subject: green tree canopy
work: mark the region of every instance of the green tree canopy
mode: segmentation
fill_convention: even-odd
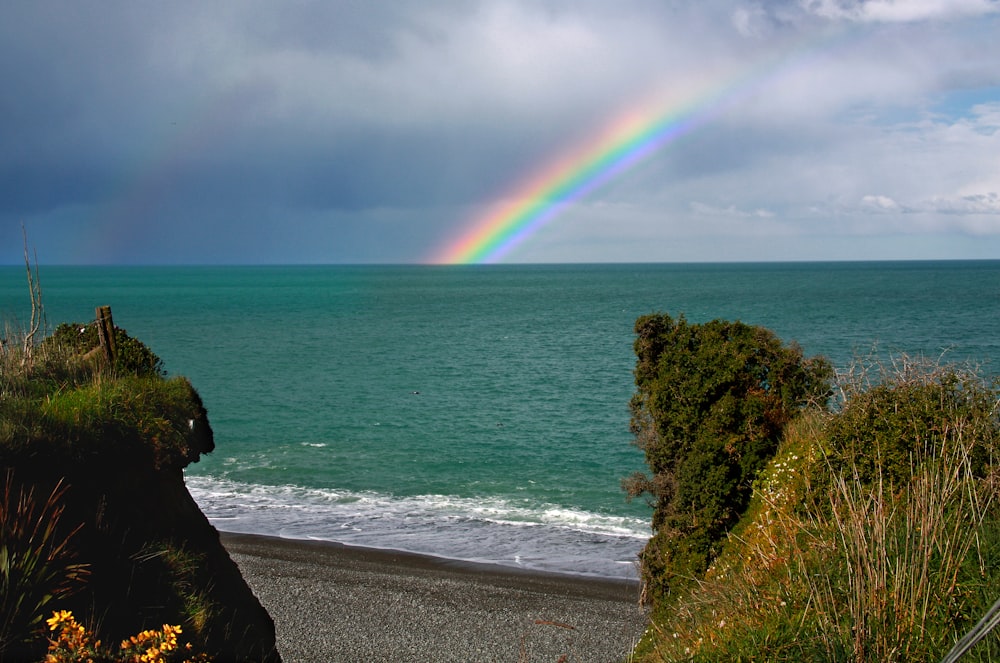
[[[647,584],[654,592],[667,589],[674,578],[695,578],[704,573],[725,537],[748,505],[754,479],[775,452],[782,430],[798,410],[808,403],[827,400],[834,370],[824,358],[804,358],[799,346],[783,344],[770,330],[737,322],[715,320],[702,324],[689,324],[682,314],[677,320],[664,313],[642,316],[635,322],[636,390],[630,404],[636,444],[644,450],[652,476],[636,475],[623,482],[630,496],[650,494],[654,506],[653,537],[642,556]]]

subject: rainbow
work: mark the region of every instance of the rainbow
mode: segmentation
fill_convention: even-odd
[[[736,76],[717,77],[714,87],[702,87],[690,90],[682,97],[675,95],[655,98],[621,114],[595,135],[553,161],[503,196],[487,213],[472,220],[467,231],[431,258],[430,262],[437,264],[477,264],[498,262],[572,205],[681,137],[702,126],[763,85],[790,58],[787,54],[760,62]]]

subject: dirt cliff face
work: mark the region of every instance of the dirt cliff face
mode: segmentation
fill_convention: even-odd
[[[47,454],[0,455],[0,467],[12,470],[0,474],[15,492],[33,488],[35,495],[48,495],[61,480],[64,489],[59,498],[59,528],[67,535],[79,527],[68,540],[74,564],[84,564],[85,572],[70,595],[55,598],[46,606],[47,616],[57,609],[70,610],[105,643],[116,643],[145,629],[159,629],[164,624],[180,624],[184,630],[182,639],[218,661],[248,661],[281,662],[276,649],[274,623],[251,591],[220,541],[219,536],[187,491],[183,478],[183,468],[214,447],[213,436],[200,400],[191,388],[190,416],[183,423],[188,448],[166,460],[152,453],[114,454],[115,444],[102,445],[100,453],[76,455],[69,461]],[[42,637],[31,645],[9,649],[5,658],[13,661],[23,656],[41,660],[46,644]]]

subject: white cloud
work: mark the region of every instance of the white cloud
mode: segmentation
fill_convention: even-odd
[[[898,203],[890,197],[882,195],[864,195],[861,200],[861,209],[868,210],[877,213],[897,212],[902,209]]]
[[[945,19],[958,19],[985,15],[1000,11],[1000,5],[994,0],[803,0],[802,5],[817,15],[830,19],[845,19],[850,21],[895,23]]]
[[[227,12],[204,11],[191,25],[177,25],[175,36],[157,36],[156,43],[170,54],[160,59],[174,63],[182,75],[204,78],[206,85],[221,89],[245,84],[265,91],[270,100],[261,110],[282,120],[389,127],[444,126],[448,123],[479,124],[559,122],[572,125],[584,117],[592,123],[616,110],[626,100],[646,94],[652,86],[728,57],[724,32],[693,30],[684,22],[663,21],[627,4],[612,11],[573,6],[554,9],[541,3],[480,2],[463,6],[462,10],[431,4],[398,9],[407,18],[394,20],[372,34],[376,55],[360,48],[337,48],[334,40],[317,48],[312,42],[285,42],[263,37]],[[285,23],[284,11],[263,5],[261,22]]]
[[[731,15],[731,20],[733,25],[739,34],[745,37],[756,38],[762,37],[767,34],[769,26],[767,20],[767,14],[765,10],[757,4],[750,6],[741,6],[736,8]]]
[[[969,112],[970,116],[966,123],[973,131],[987,135],[996,134],[1000,129],[1000,99],[997,102],[978,104],[972,106]]]

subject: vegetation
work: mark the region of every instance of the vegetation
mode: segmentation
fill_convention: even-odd
[[[817,661],[884,662],[939,661],[996,601],[1000,578],[1000,387],[973,368],[932,364],[901,357],[889,364],[864,360],[837,376],[823,358],[808,358],[764,328],[717,320],[699,325],[658,313],[636,321],[636,392],[631,402],[632,428],[651,470],[623,482],[629,496],[647,495],[653,507],[653,535],[641,557],[645,596],[652,606],[650,626],[634,657],[641,661]],[[167,377],[156,354],[118,328],[113,361],[100,352],[93,324],[62,325],[44,340],[36,340],[41,313],[37,275],[28,270],[33,302],[31,326],[0,350],[0,660],[97,661],[196,661],[177,639],[183,631],[204,652],[247,636],[230,622],[212,631],[226,607],[210,592],[225,580],[212,572],[203,548],[192,547],[184,497],[155,477],[175,473],[214,447],[205,409],[188,380]],[[1000,639],[994,633],[967,652],[963,661],[1000,660]],[[272,660],[255,649],[253,658]]]
[[[116,375],[130,375],[163,377],[165,373],[162,360],[140,341],[129,336],[125,330],[115,326],[115,351],[114,364],[110,367]],[[57,354],[61,351],[64,356],[85,357],[99,347],[100,342],[97,324],[80,325],[76,323],[64,324],[58,326],[42,343],[43,349],[55,349]]]
[[[19,486],[11,469],[5,473],[3,490],[0,494],[0,654],[38,626],[49,605],[72,593],[86,577],[89,569],[75,561],[76,554],[70,543],[80,526],[67,531],[62,526],[61,517],[65,507],[60,502],[66,489],[59,484],[43,499],[36,497],[34,486]]]
[[[150,349],[120,328],[115,328],[118,352],[112,365],[99,352],[96,324],[63,324],[36,346],[29,345],[25,351],[15,348],[0,356],[0,463],[40,461],[76,464],[89,457],[112,453],[123,463],[137,456],[151,457],[156,467],[182,466],[196,459],[199,453],[212,451],[213,445],[201,399],[186,377],[165,378],[161,361]],[[192,433],[201,433],[202,445],[191,445]]]
[[[656,533],[643,556],[644,574],[653,608],[650,628],[635,654],[641,661],[939,661],[994,603],[1000,579],[1000,469],[996,463],[1000,433],[997,387],[972,368],[930,364],[900,357],[894,363],[860,362],[835,380],[833,393],[817,388],[828,374],[823,362],[798,360],[793,352],[789,359],[810,375],[796,387],[776,430],[778,438],[758,470],[742,474],[749,498],[742,509],[727,481],[703,484],[722,493],[708,504],[730,504],[737,515],[709,552],[703,573],[685,557],[670,556],[693,526],[676,533],[678,519],[669,512],[677,506],[657,495]],[[640,318],[634,411],[651,425],[636,425],[640,445],[647,450],[683,419],[691,393],[665,390],[666,380],[694,373],[683,389],[743,398],[738,392],[699,389],[719,368],[739,361],[719,354],[746,356],[745,346],[717,343],[715,331],[731,324],[716,321],[685,332],[688,342],[679,349],[663,342],[657,370],[662,381],[649,380],[649,342],[642,337],[650,320]],[[994,633],[970,651],[962,661],[989,661],[1000,657],[1000,642]],[[691,447],[676,445],[657,466],[681,473]],[[714,352],[698,352],[706,338],[714,344]],[[704,407],[702,421],[713,421],[712,406]],[[682,401],[659,409],[642,404]],[[671,339],[685,337],[660,324]],[[687,513],[706,513],[691,501]],[[718,408],[724,397],[707,398]],[[770,335],[758,332],[756,338],[769,342]],[[729,407],[753,412],[747,404]],[[658,487],[656,475],[646,485]],[[690,327],[682,319],[673,326]],[[750,388],[750,400],[760,395]]]
[[[221,608],[204,591],[214,583],[203,554],[194,554],[186,547],[185,504],[157,477],[160,472],[174,473],[213,448],[212,435],[201,400],[186,378],[166,378],[160,359],[143,344],[115,328],[117,354],[111,363],[99,349],[95,324],[62,325],[44,340],[26,338],[34,329],[4,347],[0,359],[0,473],[4,480],[0,507],[0,660],[38,660],[44,649],[44,618],[47,609],[71,607],[94,625],[85,629],[69,619],[60,621],[59,647],[49,652],[49,660],[167,660],[148,656],[170,641],[166,628],[155,637],[143,624],[161,614],[175,615],[203,646],[210,634],[209,624]],[[106,651],[98,655],[97,632],[113,639],[138,630],[147,634],[114,657]],[[71,657],[67,642],[85,647]],[[162,512],[163,504],[171,504],[171,512]]]
[[[4,482],[0,497],[0,661],[203,661],[212,656],[222,659],[280,663],[272,620],[249,589],[212,527],[184,486],[182,469],[214,449],[213,435],[200,397],[186,378],[167,378],[161,360],[146,346],[111,324],[110,308],[101,307],[98,322],[62,325],[43,339],[45,318],[37,266],[32,270],[25,237],[25,264],[32,311],[26,330],[4,323],[0,340],[0,475]],[[183,648],[177,642],[182,626],[200,653],[192,657],[190,644]],[[101,640],[122,642],[117,652],[101,645]],[[53,611],[47,622],[52,635],[47,637],[42,621],[47,611]]]
[[[185,663],[210,660],[202,655],[191,655],[191,643],[181,646],[177,637],[183,632],[180,626],[164,624],[160,630],[145,630],[121,642],[118,652],[113,652],[110,647],[104,647],[86,627],[78,623],[70,611],[56,611],[46,622],[53,636],[49,638],[45,663],[105,662],[110,663],[168,663],[181,660]]]
[[[832,370],[823,359],[804,359],[799,347],[783,345],[775,335],[763,328],[717,320],[704,324],[689,324],[682,315],[677,321],[665,314],[642,316],[636,323],[636,393],[631,402],[632,427],[653,476],[634,475],[624,486],[631,496],[648,493],[654,503],[653,536],[642,555],[643,575],[651,599],[660,603],[685,584],[700,578],[720,551],[726,536],[748,506],[753,480],[775,452],[784,427],[804,404],[827,397]]]

